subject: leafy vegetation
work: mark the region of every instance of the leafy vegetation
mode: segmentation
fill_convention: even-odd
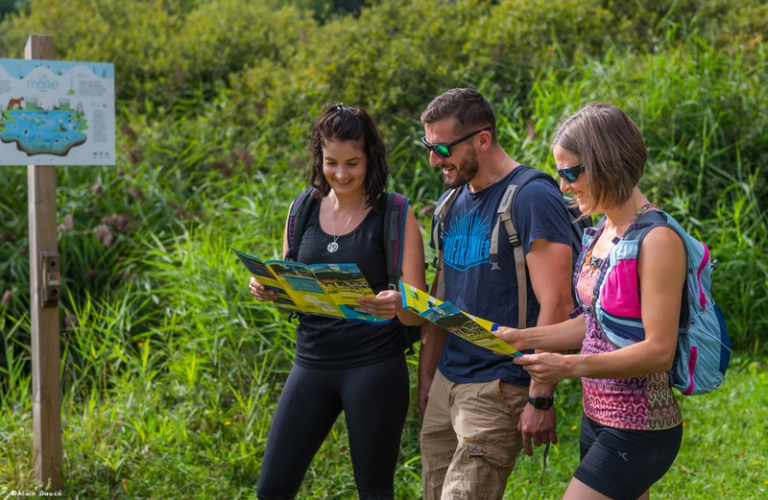
[[[0,0],[0,19],[10,14],[22,12],[25,8],[26,2],[25,0]]]
[[[52,34],[57,59],[115,62],[118,87],[118,159],[116,167],[58,167],[59,244],[64,278],[61,316],[64,464],[65,493],[71,498],[252,498],[271,416],[293,356],[293,325],[271,307],[255,303],[244,288],[247,278],[228,246],[277,257],[288,203],[306,182],[308,126],[327,101],[365,106],[385,129],[394,188],[414,199],[426,241],[430,209],[443,188],[420,144],[419,114],[433,96],[454,86],[474,86],[491,99],[498,113],[501,143],[515,159],[553,172],[548,140],[559,120],[591,99],[612,102],[626,109],[643,130],[650,154],[642,189],[708,244],[718,263],[715,292],[738,352],[724,388],[706,397],[680,398],[687,426],[683,449],[672,470],[653,491],[660,498],[764,498],[767,492],[764,395],[768,385],[763,334],[768,327],[767,188],[763,166],[768,162],[768,74],[764,39],[768,33],[768,8],[762,0],[584,1],[379,0],[348,16],[341,3],[317,0],[242,2],[232,0],[170,0],[155,2],[28,0],[26,13],[9,15],[0,22],[0,54],[20,58],[29,33]],[[33,490],[30,379],[29,256],[26,214],[26,168],[0,168],[0,330],[3,338],[0,369],[0,495]],[[560,444],[552,449],[543,487],[538,486],[542,455],[520,458],[506,497],[560,498],[578,460],[579,385],[575,380],[561,385],[558,398]],[[314,461],[300,498],[356,498],[344,426],[340,420]],[[420,498],[419,415],[412,404],[397,472],[398,498]],[[414,385],[416,358],[410,358]]]

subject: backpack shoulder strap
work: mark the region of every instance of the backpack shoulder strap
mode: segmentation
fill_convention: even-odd
[[[315,201],[314,195],[315,191],[313,187],[300,192],[292,203],[289,212],[287,225],[288,251],[285,257],[288,260],[295,261],[297,257],[302,235],[306,225],[308,215]]]
[[[440,244],[439,237],[443,232],[445,218],[450,210],[456,199],[460,188],[451,189],[443,199],[437,206],[434,212],[435,222],[433,225],[433,230],[432,239],[435,245],[436,252],[440,252]]]
[[[582,242],[581,249],[574,263],[574,270],[572,278],[572,287],[575,292],[582,268],[589,251],[591,251],[603,229],[607,216],[603,216],[596,225],[584,228],[582,236]],[[568,315],[572,319],[582,314],[585,310],[588,311],[592,309],[592,304],[583,304],[577,293],[574,293],[574,301],[576,308]],[[594,293],[597,294],[597,285]]]
[[[559,190],[557,183],[551,176],[541,171],[526,165],[521,165],[516,168],[524,170],[516,175],[515,182],[509,184],[500,204],[497,210],[498,216],[497,222],[492,234],[491,249],[491,263],[494,268],[498,268],[498,240],[499,226],[503,224],[508,236],[508,240],[512,246],[519,246],[520,242],[516,227],[512,215],[512,211],[516,195],[526,184],[535,179],[542,179],[550,182],[553,186]]]
[[[384,215],[384,236],[386,256],[386,263],[389,289],[397,290],[399,280],[402,275],[402,264],[404,249],[404,238],[406,219],[409,202],[408,198],[396,192],[388,192],[387,196]],[[406,349],[406,354],[415,354],[414,344],[420,340],[420,327],[403,325],[403,333]]]
[[[687,327],[692,319],[688,306],[695,288],[691,282],[691,251],[687,240],[691,238],[675,221],[664,212],[660,210],[649,210],[636,220],[633,225],[628,228],[622,239],[628,240],[637,241],[637,256],[638,258],[643,239],[651,229],[661,226],[670,228],[680,237],[685,248],[686,258],[686,279],[684,283],[683,289],[680,320],[679,325],[679,331],[684,331]]]
[[[628,228],[622,238],[628,240],[642,240],[652,228],[659,226],[666,226],[671,227],[667,220],[665,213],[659,210],[648,210],[634,222],[632,226]]]
[[[440,247],[440,237],[444,231],[444,223],[445,219],[456,199],[459,193],[460,188],[451,189],[437,206],[434,213],[434,220],[432,232],[432,238],[435,248],[435,257],[431,265],[439,271],[438,264],[441,250]],[[445,300],[445,285],[444,278],[441,274],[437,281],[437,288],[434,292],[434,296],[441,300]]]
[[[539,178],[549,180],[553,185],[558,186],[553,178],[546,173],[525,165],[519,165],[517,169],[524,169],[515,175],[515,181],[508,185],[497,210],[498,217],[492,232],[490,254],[490,262],[493,269],[500,269],[498,255],[498,245],[500,226],[503,225],[508,236],[508,241],[513,248],[518,288],[518,329],[524,329],[527,325],[527,271],[523,249],[512,216],[514,202],[516,195],[528,182]]]
[[[402,263],[403,253],[405,224],[409,200],[407,197],[395,192],[389,192],[387,195],[384,217],[384,239],[386,247],[386,260],[388,281],[390,289],[397,289],[397,284],[402,274]]]

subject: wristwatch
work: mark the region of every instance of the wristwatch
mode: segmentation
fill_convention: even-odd
[[[541,410],[546,410],[553,407],[554,402],[554,398],[550,397],[533,397],[528,394],[528,403],[532,405],[535,408]]]

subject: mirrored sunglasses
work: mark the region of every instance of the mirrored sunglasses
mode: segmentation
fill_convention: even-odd
[[[562,178],[568,182],[574,182],[578,179],[579,175],[586,170],[582,163],[577,165],[560,169],[556,169],[557,174]]]
[[[422,137],[421,141],[427,149],[434,152],[439,157],[445,159],[451,157],[451,148],[481,132],[492,130],[489,128],[485,128],[466,135],[450,143],[444,144],[433,144],[427,141],[426,137]]]

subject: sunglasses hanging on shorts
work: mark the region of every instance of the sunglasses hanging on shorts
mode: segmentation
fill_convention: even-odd
[[[448,144],[430,144],[424,136],[421,141],[427,149],[434,152],[439,157],[443,159],[451,157],[451,148],[483,131],[490,131],[490,128],[485,128],[466,135]]]
[[[574,182],[578,179],[579,175],[586,170],[582,163],[577,165],[560,169],[556,169],[557,174],[562,178],[568,182]]]

